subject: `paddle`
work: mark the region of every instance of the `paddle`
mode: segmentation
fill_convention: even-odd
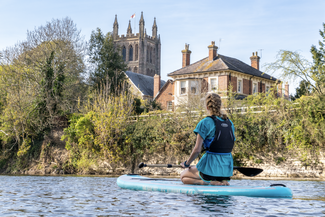
[[[238,171],[246,176],[255,176],[259,174],[263,171],[263,169],[257,168],[250,168],[234,166],[233,169],[239,170]],[[140,163],[138,167],[141,169],[141,168],[146,167],[166,167],[168,168],[177,167],[181,168],[182,167],[181,165],[163,164],[156,164],[152,165],[148,164],[144,164],[143,162],[141,163]]]

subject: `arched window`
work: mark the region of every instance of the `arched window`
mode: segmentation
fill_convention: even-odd
[[[129,66],[128,71],[131,71],[131,67],[130,68]]]
[[[149,46],[147,49],[147,62],[149,62]]]
[[[122,48],[122,52],[123,60],[126,61],[126,49],[124,45]]]
[[[139,73],[137,71],[137,67],[135,67],[134,70],[135,73]]]
[[[129,61],[133,61],[133,49],[132,45],[130,45],[129,50]]]
[[[139,60],[138,59],[138,44],[136,44],[135,47],[135,61]]]
[[[154,47],[153,52],[153,64],[155,64],[156,56],[156,51]]]
[[[150,75],[150,71],[147,67],[146,75]]]
[[[151,47],[150,52],[150,63],[154,62],[152,61],[153,51]]]

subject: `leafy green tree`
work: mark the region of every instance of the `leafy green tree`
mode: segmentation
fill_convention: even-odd
[[[89,43],[89,61],[91,64],[90,80],[91,84],[98,88],[99,88],[101,83],[106,83],[106,80],[108,80],[110,85],[110,89],[113,94],[117,89],[121,89],[121,85],[123,84],[125,79],[125,75],[123,71],[126,71],[127,67],[122,57],[119,53],[119,48],[115,46],[111,33],[103,34],[101,30],[97,27],[96,31],[92,31],[91,36]]]
[[[291,97],[292,101],[293,100],[300,98],[302,96],[307,96],[311,94],[312,90],[312,89],[309,83],[304,80],[303,80],[301,81],[300,82],[299,87],[296,88],[296,92],[294,96]]]
[[[318,50],[314,44],[311,48],[311,50],[313,61],[313,65],[311,69],[311,73],[316,77],[316,81],[315,85],[324,95],[325,91],[325,44],[324,46],[325,40],[325,23],[323,23],[323,31],[321,30],[319,31],[322,38],[323,39],[319,41],[319,48]]]
[[[27,33],[27,39],[1,52],[2,56],[0,63],[1,70],[0,77],[0,94],[5,98],[0,100],[3,104],[0,116],[0,130],[7,133],[0,134],[2,140],[14,144],[10,147],[18,147],[18,151],[19,155],[24,155],[32,145],[32,140],[44,134],[45,130],[53,128],[57,123],[61,116],[67,113],[76,111],[78,97],[82,98],[85,91],[85,86],[83,83],[83,73],[85,73],[84,55],[86,47],[78,29],[71,19],[65,18],[61,20],[54,20]]]

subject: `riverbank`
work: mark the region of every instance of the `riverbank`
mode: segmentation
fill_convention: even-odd
[[[178,177],[183,170],[180,168],[146,168],[138,169],[136,166],[132,172],[132,165],[124,165],[110,162],[109,160],[98,160],[90,164],[81,171],[76,171],[67,166],[69,161],[70,154],[66,147],[66,143],[61,140],[63,133],[62,129],[52,130],[52,132],[44,138],[41,145],[39,157],[31,159],[24,168],[20,168],[17,161],[12,159],[8,161],[6,166],[0,170],[0,174],[5,175],[65,175],[69,174],[80,175],[94,175],[117,176],[129,173],[135,173],[150,176],[157,176]],[[283,179],[298,180],[302,179],[307,180],[325,180],[325,169],[324,171],[325,159],[323,153],[319,154],[318,164],[309,165],[295,158],[288,158],[283,162],[268,160],[264,159],[264,163],[260,163],[258,164],[251,160],[242,161],[241,164],[245,167],[263,168],[263,172],[255,177],[247,177],[235,170],[233,178],[236,179],[246,178],[253,179]],[[165,163],[176,164],[181,163],[174,157],[166,156],[162,153],[158,153],[147,156],[148,155],[136,160],[135,165],[143,161],[149,164]],[[197,164],[196,160],[193,164]]]

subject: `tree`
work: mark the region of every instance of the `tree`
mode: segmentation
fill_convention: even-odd
[[[311,69],[311,72],[316,79],[315,87],[316,85],[317,87],[317,88],[321,90],[322,93],[325,93],[325,44],[324,46],[325,40],[325,23],[323,23],[323,31],[321,30],[319,31],[322,38],[322,41],[319,41],[319,45],[320,47],[318,50],[314,44],[311,48],[311,50],[313,61],[313,65]]]
[[[114,44],[112,35],[108,32],[105,37],[101,30],[97,27],[96,31],[92,31],[91,36],[89,43],[89,61],[91,64],[90,80],[92,85],[99,88],[101,83],[106,82],[107,78],[110,84],[110,88],[112,93],[119,89],[124,82],[125,78],[123,71],[126,71],[127,67],[122,57],[119,53],[119,49]]]
[[[300,98],[302,96],[307,96],[311,94],[312,89],[309,83],[304,80],[301,80],[299,85],[300,86],[296,88],[296,92],[294,96],[291,97],[292,101],[293,100]]]
[[[324,32],[320,30],[320,34],[323,38],[323,42],[319,41],[320,48],[318,49],[314,46],[312,46],[311,50],[313,61],[312,63],[303,57],[297,52],[282,50],[278,51],[277,59],[274,63],[266,64],[266,71],[272,71],[274,72],[278,70],[282,72],[282,77],[295,80],[296,79],[302,80],[304,84],[311,87],[313,92],[319,95],[323,95],[325,90],[324,91],[325,79],[325,49],[324,45],[325,39],[325,24],[323,24],[324,28]]]
[[[56,123],[57,118],[68,112],[72,112],[76,111],[78,97],[84,97],[85,87],[83,83],[83,75],[85,71],[84,57],[85,53],[85,43],[74,23],[70,18],[65,18],[61,20],[55,19],[43,26],[36,28],[32,31],[27,31],[27,39],[1,52],[2,56],[0,64],[2,70],[0,76],[0,89],[1,94],[6,99],[1,99],[3,106],[0,117],[0,130],[6,132],[6,141],[13,140],[14,144],[18,144],[19,149],[22,150],[21,154],[28,150],[30,139],[43,134],[45,129],[51,129]],[[4,137],[4,133],[0,136]]]

